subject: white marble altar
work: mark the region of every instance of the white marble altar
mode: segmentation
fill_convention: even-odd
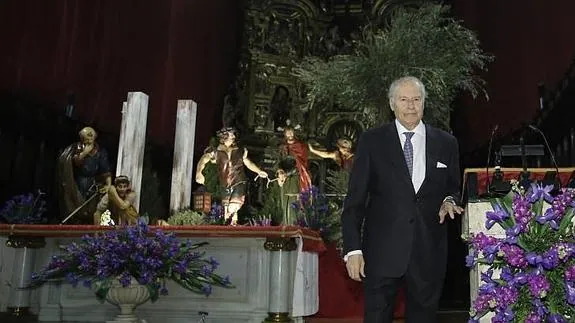
[[[6,246],[7,237],[0,237],[0,312],[5,312],[6,310],[9,297],[11,281],[12,271],[12,265],[14,262],[15,253],[14,250],[8,250]]]
[[[155,303],[147,303],[139,306],[135,313],[149,323],[174,323],[195,322],[201,317],[200,312],[207,312],[209,323],[238,322],[260,323],[270,316],[269,312],[280,313],[287,311],[287,318],[291,317],[296,322],[303,322],[303,317],[314,314],[318,311],[318,253],[303,251],[302,239],[297,237],[289,239],[279,237],[274,240],[291,241],[292,247],[278,251],[278,243],[274,241],[275,249],[270,244],[270,238],[262,237],[243,237],[193,237],[192,241],[206,241],[210,243],[206,248],[207,255],[215,257],[221,263],[218,272],[224,275],[229,274],[235,289],[214,288],[213,294],[209,297],[194,294],[171,282],[168,283],[169,295],[163,296]],[[75,288],[68,284],[63,284],[49,284],[33,291],[29,300],[31,313],[37,314],[40,322],[61,321],[74,322],[102,322],[112,319],[118,312],[112,305],[99,303],[91,290],[81,286]],[[58,245],[66,244],[78,238],[68,238],[46,237],[46,247],[36,250],[34,262],[34,270],[39,270],[57,250]],[[2,281],[11,280],[12,264],[6,266],[14,257],[16,248],[7,248],[3,243],[0,247],[1,260],[0,265],[0,277]],[[10,299],[11,286],[2,286],[0,297],[0,311],[4,311]]]

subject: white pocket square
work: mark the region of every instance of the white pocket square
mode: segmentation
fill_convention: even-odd
[[[436,168],[446,168],[448,167],[444,164],[440,162],[437,162]]]

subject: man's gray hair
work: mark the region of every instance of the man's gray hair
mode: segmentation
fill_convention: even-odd
[[[388,96],[391,107],[393,111],[393,100],[395,96],[398,87],[403,84],[406,83],[412,83],[416,85],[420,90],[422,97],[422,102],[424,103],[425,102],[426,94],[426,90],[424,84],[418,78],[411,76],[404,76],[393,81],[389,88],[388,92]]]

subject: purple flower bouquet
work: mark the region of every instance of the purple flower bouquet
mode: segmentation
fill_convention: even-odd
[[[233,288],[229,278],[218,275],[215,271],[220,264],[213,258],[204,258],[205,253],[197,250],[208,243],[193,243],[178,239],[174,233],[168,233],[158,229],[153,230],[140,221],[137,225],[121,227],[115,230],[93,235],[85,235],[79,243],[74,242],[61,248],[63,252],[58,255],[54,255],[48,265],[39,272],[32,275],[30,288],[38,287],[49,281],[59,281],[64,280],[75,286],[80,283],[89,288],[94,288],[99,299],[104,300],[113,281],[118,279],[124,288],[130,285],[132,277],[149,290],[152,302],[156,301],[160,295],[167,295],[166,280],[171,279],[182,287],[195,293],[210,296],[213,286]]]
[[[14,196],[4,204],[0,211],[0,223],[17,224],[44,224],[48,222],[45,212],[47,211],[43,192],[39,191],[35,195],[31,193]]]
[[[544,322],[575,322],[575,239],[572,222],[575,204],[575,189],[562,189],[556,197],[551,195],[553,187],[534,184],[526,191],[516,186],[505,196],[491,200],[493,210],[486,213],[486,229],[498,224],[505,230],[506,238],[496,238],[480,233],[469,238],[469,254],[466,259],[468,267],[472,268],[481,265],[485,268],[481,274],[482,283],[470,311],[470,322],[479,322],[480,318],[490,312],[495,313],[492,322],[525,322],[529,323]]]
[[[334,241],[337,242],[341,239],[341,231],[339,210],[335,204],[330,202],[325,195],[320,193],[317,187],[313,186],[308,190],[303,191],[298,194],[298,199],[290,205],[295,210],[296,216],[296,223],[298,226],[308,228],[319,232],[324,240],[330,242]]]

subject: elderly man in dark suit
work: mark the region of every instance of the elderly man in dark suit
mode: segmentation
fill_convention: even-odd
[[[389,90],[389,103],[396,118],[394,122],[365,132],[359,140],[342,217],[342,224],[345,258],[349,276],[354,280],[363,281],[365,292],[365,323],[392,323],[394,301],[399,287],[403,284],[406,292],[406,323],[436,322],[436,313],[445,275],[447,256],[447,228],[444,222],[446,216],[453,218],[464,210],[457,205],[460,182],[458,143],[453,136],[439,129],[423,124],[422,120],[426,93],[423,83],[417,78],[407,76],[394,81]]]

